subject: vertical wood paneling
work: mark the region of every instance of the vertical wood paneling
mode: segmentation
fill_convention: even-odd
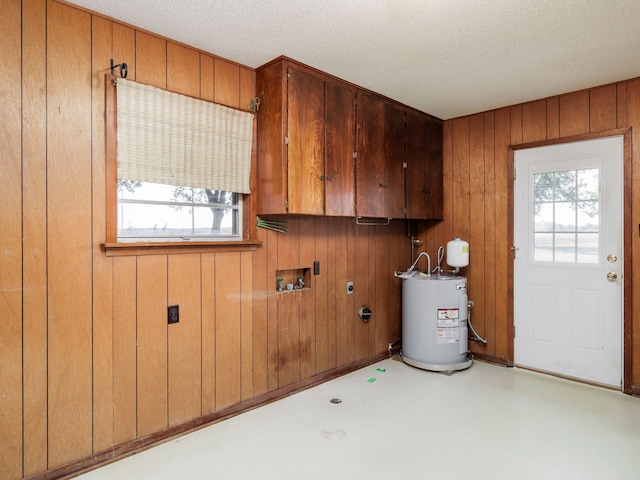
[[[215,352],[216,346],[215,328],[216,320],[215,315],[216,311],[215,306],[215,253],[201,255],[201,297],[202,335],[201,339],[202,359],[202,414],[205,415],[215,412],[215,407],[216,367],[215,362],[216,356]]]
[[[335,259],[336,239],[334,233],[336,230],[336,217],[326,217],[326,234],[324,244],[326,245],[328,272],[327,278],[326,293],[327,303],[326,310],[327,326],[328,348],[328,368],[333,370],[337,365],[337,332],[336,301],[335,300],[338,295],[342,296],[345,291],[336,284],[336,257]]]
[[[589,132],[589,92],[585,90],[560,96],[559,103],[560,133],[560,137],[564,137],[587,133]]]
[[[637,389],[640,384],[640,341],[640,329],[638,326],[638,312],[640,312],[640,282],[636,280],[633,284],[633,290],[632,294],[633,302],[632,308],[635,316],[633,328],[631,333],[633,337],[632,341],[634,355],[632,359],[632,383]],[[626,83],[626,94],[627,104],[626,108],[628,125],[637,132],[640,127],[640,78]],[[640,228],[640,195],[636,193],[633,197],[631,208],[633,213],[631,228],[633,233],[632,238],[632,252],[624,252],[628,255],[640,251],[640,237],[636,228]],[[640,185],[640,166],[638,163],[640,160],[640,135],[634,134],[632,140],[633,164],[632,185],[636,186]],[[639,263],[637,260],[633,262],[634,271],[632,272],[637,276],[640,269]]]
[[[443,125],[443,220],[437,223],[432,227],[435,246],[444,245],[453,238],[454,218],[454,204],[453,200],[454,196],[453,179],[454,174],[453,169],[453,144],[457,137],[454,140],[453,127],[453,120],[449,121],[445,121]]]
[[[167,42],[167,89],[171,91],[179,93],[196,98],[200,96],[200,54],[194,50],[171,42]]]
[[[48,4],[47,40],[48,44],[47,79],[47,150],[48,292],[48,400],[49,468],[92,453],[92,304],[91,203],[91,38],[91,18],[89,14],[51,0]],[[69,76],[69,71],[86,73]]]
[[[117,23],[112,23],[112,45],[114,63],[117,64],[124,62],[128,64],[128,78],[132,79],[136,79],[136,34],[134,29]],[[93,93],[100,94],[99,90]],[[106,74],[106,67],[104,72]]]
[[[138,437],[165,429],[168,425],[168,389],[167,385],[168,369],[167,334],[167,255],[143,256],[137,258],[137,423]]]
[[[510,108],[511,135],[511,141],[510,143],[514,145],[523,143],[523,105],[517,105]]]
[[[487,182],[485,175],[485,127],[484,122],[485,118],[483,113],[470,117],[470,132],[469,136],[470,156],[470,196],[473,200],[470,204],[470,221],[469,232],[470,258],[473,254],[473,262],[468,270],[468,290],[469,299],[474,301],[474,306],[472,310],[474,327],[481,336],[484,332],[484,316],[485,300],[484,269],[485,265],[484,248],[485,243],[484,232],[487,219],[485,219],[485,186]],[[472,350],[477,351],[478,346],[482,352],[482,344],[472,344]]]
[[[303,295],[309,292],[298,291],[290,292],[277,293],[278,315],[278,381],[279,387],[283,387],[300,380],[300,317],[299,313]]]
[[[356,305],[356,299],[355,294],[347,297],[346,315],[347,331],[348,345],[347,360],[351,362],[355,361],[356,351],[356,335],[355,331]],[[355,255],[356,249],[355,232],[356,226],[354,221],[350,219],[347,223],[347,279],[356,281],[356,274],[355,276],[356,266]]]
[[[522,106],[522,123],[523,143],[545,140],[547,137],[546,125],[547,111],[547,100],[538,100],[538,101],[527,103]]]
[[[267,326],[268,318],[268,306],[267,302],[268,294],[268,285],[273,285],[274,279],[270,284],[268,281],[267,252],[268,252],[267,241],[268,241],[267,230],[261,228],[257,230],[257,239],[262,242],[262,247],[258,249],[253,256],[253,350],[254,378],[253,383],[255,396],[265,393],[268,388],[268,330]]]
[[[320,262],[320,275],[315,277],[315,302],[316,306],[315,313],[316,367],[316,373],[324,372],[329,369],[330,364],[329,353],[329,326],[328,309],[327,305],[328,301],[328,295],[327,297],[329,277],[332,271],[329,267],[329,259],[327,247],[327,219],[319,217],[315,219],[315,236],[316,248],[315,259]]]
[[[136,31],[135,38],[135,55],[136,59],[135,80],[138,82],[162,88],[166,88],[167,82],[167,42],[162,39],[140,31]]]
[[[249,110],[251,100],[261,92],[256,92],[255,74],[253,70],[242,67],[239,70],[239,101],[238,108],[245,110]]]
[[[0,214],[1,225],[0,234],[0,306],[5,313],[2,320],[3,330],[0,340],[0,383],[2,390],[0,397],[0,446],[0,471],[4,478],[20,478],[23,472],[22,371],[22,249],[21,161],[21,27],[20,2],[4,0],[0,4],[2,11],[0,18],[0,71],[2,78],[0,93],[3,100],[3,114],[0,120],[0,143],[2,147],[2,174],[0,178],[0,186],[5,197]],[[29,393],[33,394],[33,384]]]
[[[355,301],[354,310],[351,318],[354,324],[355,340],[355,361],[365,358],[368,354],[369,344],[369,328],[370,324],[363,322],[358,315],[359,308],[370,306],[369,287],[370,269],[372,265],[372,257],[370,256],[369,243],[369,227],[356,225],[354,243],[354,292],[353,296]]]
[[[401,284],[402,280],[396,278],[392,272],[405,270],[410,263],[408,258],[404,259],[401,254],[404,245],[408,245],[409,241],[404,230],[404,222],[400,221],[395,221],[390,224],[388,257],[387,258],[387,270],[389,277],[388,283],[389,298],[387,331],[388,343],[398,341],[401,337]]]
[[[22,109],[23,117],[22,130],[23,138],[22,145],[23,259],[23,300],[22,310],[23,326],[22,337],[24,428],[24,476],[32,475],[47,468],[47,306],[46,287],[47,283],[46,218],[46,154],[46,96],[42,94],[46,89],[46,0],[23,3],[22,18]],[[2,76],[3,80],[0,86],[3,99],[11,98],[3,89],[13,87],[13,75],[18,75],[18,68],[12,73],[5,72],[4,68],[13,64],[6,56],[16,52],[3,42],[11,42],[15,33],[9,26],[3,25],[0,50]],[[15,146],[20,138],[10,125],[1,122],[6,119],[18,119],[18,112],[13,116],[13,105],[9,103],[11,112],[0,120],[0,143],[5,146],[4,154],[8,154],[7,159],[12,158]],[[17,431],[12,432],[9,426],[0,422],[0,444],[11,446],[11,440],[4,439],[3,434],[11,434],[13,440],[17,441],[21,438]],[[3,2],[2,20],[15,20],[13,8],[20,2]],[[19,232],[3,216],[12,210],[3,208],[1,216],[4,233],[11,232],[14,236]],[[17,190],[19,183],[16,176],[15,190],[3,183],[2,188],[11,199],[18,199]],[[9,473],[16,472],[0,460],[0,470]],[[0,347],[3,352],[15,352],[16,343],[12,348]],[[2,365],[9,365],[9,361],[0,355]],[[3,273],[11,271],[3,262]],[[2,137],[4,133],[11,135],[11,140]],[[3,170],[13,163],[3,164]],[[4,379],[0,379],[0,384],[7,385]],[[0,244],[5,245],[3,237]],[[16,415],[13,420],[20,421]]]
[[[267,290],[269,293],[267,299],[267,309],[268,313],[267,324],[267,371],[268,389],[271,390],[278,388],[278,351],[279,347],[278,342],[278,295],[276,292],[276,273],[278,266],[278,241],[281,234],[268,230],[267,232],[267,267],[268,277]]]
[[[241,399],[244,400],[250,399],[254,394],[253,381],[253,307],[252,303],[253,281],[253,275],[252,252],[242,252],[241,257],[240,278],[241,282],[240,287],[241,315],[241,360],[242,366],[241,377],[242,381],[241,390]]]
[[[597,132],[606,130],[615,129],[617,124],[616,97],[617,92],[615,84],[605,86],[593,89],[589,91],[589,112],[590,132]]]
[[[168,305],[179,305],[179,323],[168,325],[168,410],[169,426],[178,425],[201,415],[201,385],[202,377],[201,360],[201,287],[200,254],[184,254],[168,256]]]
[[[452,178],[453,202],[453,216],[454,236],[464,239],[469,238],[469,197],[470,193],[469,184],[470,177],[469,166],[469,117],[465,117],[453,120],[453,136],[455,139],[453,146],[452,166],[454,174]]]
[[[240,275],[231,272],[240,272],[241,266],[241,255],[237,253],[218,253],[216,257],[215,280],[216,336],[216,410],[238,403],[241,398],[241,303],[238,293],[240,292]]]
[[[508,270],[507,265],[512,259],[509,247],[513,241],[508,235],[508,228],[509,209],[507,192],[508,188],[508,182],[513,180],[508,178],[508,150],[512,129],[510,122],[512,117],[510,109],[500,109],[495,112],[495,216],[496,220],[495,233],[496,250],[493,265],[496,273],[496,277],[505,280],[496,282],[495,301],[495,321],[493,326],[495,342],[492,346],[488,345],[486,350],[488,354],[498,358],[504,359],[508,358],[508,345],[510,341],[508,337],[509,325],[514,320],[508,317],[507,310],[509,298],[505,274]]]
[[[240,87],[239,83],[240,73],[240,66],[218,58],[214,58],[214,75],[215,79],[214,94],[214,102],[236,108],[240,108]]]
[[[495,345],[495,330],[489,327],[494,324],[496,315],[496,302],[495,298],[496,278],[499,273],[495,271],[494,259],[496,255],[496,238],[495,233],[496,223],[503,220],[496,217],[495,200],[496,189],[495,146],[495,112],[489,112],[485,114],[484,127],[484,156],[485,160],[484,171],[484,237],[483,241],[484,255],[484,263],[480,266],[484,274],[484,309],[482,322],[476,322],[476,308],[472,308],[472,322],[479,335],[486,339],[489,345]],[[485,353],[487,346],[477,344]]]
[[[617,115],[616,113],[617,120],[616,124],[617,128],[622,128],[626,127],[630,125],[627,118],[627,82],[622,82],[617,84],[616,83],[617,103]]]
[[[316,239],[315,220],[313,217],[305,217],[300,219],[299,231],[300,253],[300,267],[310,269],[311,275],[306,286],[312,290],[304,299],[300,306],[300,358],[301,366],[300,370],[301,378],[308,378],[316,373],[316,336],[315,327],[316,319],[315,315],[316,307],[316,280],[318,277],[313,275],[313,263],[316,259],[315,252]]]
[[[383,351],[388,347],[390,310],[389,312],[390,282],[393,276],[388,267],[390,234],[392,229],[391,225],[382,227],[372,227],[372,231],[375,235],[375,253],[374,260],[375,270],[374,283],[372,287],[374,294],[371,299],[372,303],[370,307],[374,313],[374,334],[370,338],[370,353]]]
[[[113,333],[113,431],[114,441],[116,445],[135,439],[137,434],[137,403],[136,399],[137,385],[137,265],[135,257],[122,257],[113,259],[113,285],[112,289]]]
[[[204,54],[200,54],[200,98],[209,101],[214,101],[214,62],[213,57]]]
[[[105,115],[105,105],[104,96],[96,93],[105,90],[105,68],[112,57],[111,47],[112,41],[112,23],[100,17],[92,16],[92,84],[96,87],[92,96],[92,185],[93,313],[93,378],[94,452],[105,450],[114,445],[113,372],[113,319],[111,291],[112,285],[112,260],[104,255],[99,245],[106,237],[106,174]]]
[[[559,97],[555,96],[547,99],[547,139],[554,139],[560,137],[560,124],[559,101]]]
[[[349,346],[353,340],[349,335],[350,331],[349,313],[347,298],[347,294],[342,294],[341,287],[346,285],[347,281],[351,281],[347,274],[348,264],[348,234],[347,223],[348,219],[338,218],[335,223],[334,237],[335,243],[332,257],[334,261],[334,281],[336,286],[335,303],[336,339],[336,363],[338,367],[347,364],[349,360]]]

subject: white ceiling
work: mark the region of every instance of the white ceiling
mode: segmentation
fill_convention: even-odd
[[[282,54],[441,118],[447,119],[640,76],[640,0],[144,0],[70,0],[75,4],[250,67],[257,67]]]

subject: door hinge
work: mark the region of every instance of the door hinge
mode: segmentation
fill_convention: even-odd
[[[289,142],[288,136],[285,136],[284,142],[285,140],[285,145],[288,146]]]
[[[513,336],[515,339],[516,335],[516,327],[514,324],[513,332]]]
[[[353,159],[357,159],[357,153],[355,150],[353,153]],[[640,225],[639,226],[640,228]]]
[[[516,180],[516,169],[514,167],[513,179],[515,183]]]
[[[516,253],[518,249],[516,246],[511,246],[513,247],[510,247],[511,252],[512,251],[513,258],[515,261],[516,257]]]
[[[407,169],[407,162],[403,162],[403,168],[406,169]]]

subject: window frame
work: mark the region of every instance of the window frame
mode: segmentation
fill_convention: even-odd
[[[251,251],[256,249],[261,243],[257,238],[257,230],[256,223],[250,221],[255,215],[255,195],[241,194],[243,206],[242,217],[242,240],[224,241],[209,240],[157,241],[118,241],[117,224],[118,194],[117,189],[117,95],[114,83],[118,78],[108,73],[105,76],[105,125],[106,159],[106,236],[105,241],[101,246],[107,256],[162,254]],[[251,191],[255,191],[256,151],[255,135],[256,127],[256,122],[254,118],[254,139],[252,151],[250,185]]]

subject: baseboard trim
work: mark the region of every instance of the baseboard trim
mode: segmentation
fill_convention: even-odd
[[[69,479],[96,469],[105,465],[145,450],[183,435],[275,401],[344,375],[389,357],[388,352],[383,352],[352,363],[347,365],[336,368],[252,398],[218,411],[170,428],[132,440],[75,461],[25,478],[25,480],[40,480]]]

